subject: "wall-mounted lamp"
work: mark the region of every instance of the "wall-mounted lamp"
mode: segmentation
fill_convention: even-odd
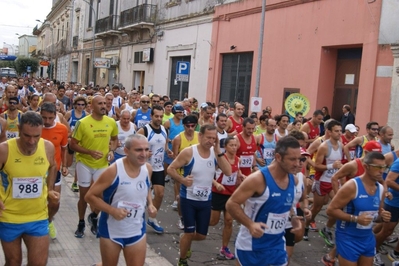
[[[233,45],[231,47],[230,45],[230,50],[234,50],[237,46]]]

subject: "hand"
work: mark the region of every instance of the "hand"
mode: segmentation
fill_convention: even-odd
[[[172,152],[173,151],[169,149],[165,152],[167,152],[167,156],[172,159],[174,158],[174,153]]]
[[[387,191],[386,193],[385,191],[385,197],[389,199],[390,200],[394,199],[393,198],[393,196],[391,192]]]
[[[114,153],[115,152],[112,151],[108,152],[107,158],[108,162],[110,162],[114,160]]]
[[[298,216],[294,215],[294,217],[293,215],[291,219],[292,229],[290,231],[293,233],[298,232],[302,230],[302,225],[301,220],[302,222],[303,218],[302,216]]]
[[[113,217],[117,220],[118,220],[118,221],[123,219],[126,218],[129,213],[125,208],[114,208],[112,212],[109,214]]]
[[[340,169],[342,166],[342,162],[339,160],[335,161],[333,164],[333,168],[336,169]]]
[[[182,183],[184,185],[187,187],[188,187],[192,186],[193,182],[193,175],[189,175],[185,177],[184,176]]]
[[[90,156],[93,156],[91,157],[97,160],[102,158],[103,157],[103,153],[100,151],[90,151]]]
[[[50,199],[50,200],[55,202],[59,202],[60,198],[60,193],[56,191],[53,190],[49,190],[48,193],[48,199]]]
[[[390,222],[391,218],[391,213],[389,211],[385,211],[382,207],[381,210],[380,214],[383,222]]]
[[[268,228],[266,224],[261,222],[256,222],[258,223],[253,222],[248,229],[249,229],[251,236],[255,238],[259,238],[263,236],[265,229]]]
[[[215,186],[218,191],[224,191],[225,189],[225,188],[221,183],[220,185],[219,183]]]
[[[370,224],[373,220],[373,216],[368,213],[369,212],[366,212],[362,213],[362,214],[358,216],[357,223],[361,225],[366,226]]]
[[[260,166],[265,166],[266,164],[265,165],[265,160],[262,158],[258,158],[257,156],[256,161]]]
[[[3,202],[1,200],[0,202],[0,217],[2,215],[2,211],[5,210],[5,206]]]
[[[305,218],[306,220],[310,220],[312,216],[312,212],[307,208],[305,208],[303,212],[304,212]]]
[[[69,174],[69,170],[68,167],[64,166],[62,168],[62,174],[63,176],[67,176]]]
[[[147,207],[149,217],[154,218],[156,218],[157,212],[157,210],[155,206],[151,204],[152,205],[148,205],[148,209]]]

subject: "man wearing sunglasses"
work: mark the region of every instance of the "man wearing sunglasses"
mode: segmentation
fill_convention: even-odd
[[[19,131],[18,127],[21,117],[22,113],[21,111],[17,109],[19,102],[17,97],[12,97],[8,99],[8,110],[1,114],[1,117],[5,119],[6,121],[6,138],[8,139],[15,138],[19,136]]]
[[[360,158],[364,157],[364,146],[370,141],[375,140],[378,135],[379,129],[379,124],[376,122],[370,121],[372,122],[367,123],[366,128],[367,134],[362,136],[357,137],[344,146],[344,152],[346,157],[350,162],[352,159],[350,156],[350,152],[349,152],[351,148],[355,147],[355,158]]]
[[[150,100],[150,98],[146,95],[144,95],[140,97],[140,108],[137,110],[133,111],[131,116],[131,120],[135,125],[136,123],[137,128],[141,128],[143,127],[151,121],[151,108],[149,108]]]

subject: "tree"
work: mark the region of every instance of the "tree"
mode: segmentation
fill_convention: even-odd
[[[7,68],[5,67],[11,68],[15,68],[15,61],[4,61],[0,60],[0,68]]]
[[[38,59],[32,58],[20,57],[19,56],[15,62],[15,68],[18,74],[21,74],[27,72],[27,67],[30,66],[31,68],[31,72],[29,73],[34,73],[38,70],[39,64],[39,63]]]

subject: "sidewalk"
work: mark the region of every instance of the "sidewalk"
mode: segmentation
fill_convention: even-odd
[[[54,223],[58,232],[56,240],[50,240],[50,247],[48,263],[49,266],[68,266],[72,265],[79,266],[88,266],[101,261],[101,257],[99,247],[99,241],[90,231],[90,229],[86,221],[85,237],[80,239],[76,238],[74,235],[78,221],[77,210],[77,203],[79,194],[71,191],[71,186],[73,179],[71,175],[69,175],[63,179],[61,201],[61,205],[59,211],[55,216]],[[145,265],[157,265],[166,266],[171,265],[167,260],[160,256],[152,249],[147,244],[147,251]],[[26,260],[27,254],[25,246],[23,244],[23,265],[26,265],[27,261]],[[126,265],[123,255],[121,254],[118,265],[122,266]],[[3,251],[0,255],[0,265],[4,265],[5,263]],[[74,171],[72,167],[69,170]]]

